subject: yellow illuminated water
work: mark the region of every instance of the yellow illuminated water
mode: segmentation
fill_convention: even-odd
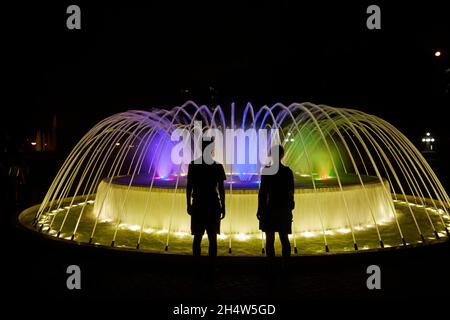
[[[218,237],[218,254],[228,256],[258,256],[262,254],[262,236],[261,232],[251,233],[237,233],[231,235],[232,254],[228,253],[230,234],[226,234],[226,228],[222,228],[225,232]],[[84,203],[71,208],[68,216],[59,238],[65,240],[70,241],[74,226],[83,207],[86,213],[83,217],[73,241],[77,243],[87,244],[95,222],[94,207],[93,203]],[[325,254],[323,236],[320,230],[297,232],[290,236],[292,246],[296,245],[299,254]],[[166,229],[157,229],[146,226],[142,233],[140,249],[151,252],[164,252],[168,233]],[[352,239],[349,228],[339,228],[326,230],[329,248],[331,253],[348,252],[354,252]],[[407,244],[414,244],[422,242],[420,238],[408,208],[409,204],[405,202],[396,202],[395,207]],[[135,249],[139,236],[140,226],[124,223],[119,225],[115,246],[119,248]],[[378,238],[373,225],[368,224],[355,227],[356,240],[361,251],[379,248]],[[177,254],[191,254],[192,236],[187,232],[176,231],[170,233],[168,253]],[[109,247],[111,243],[111,239],[115,231],[116,223],[110,220],[101,220],[98,224],[96,233],[92,243],[94,245]],[[396,247],[402,245],[398,230],[393,219],[380,222],[379,229],[386,247]],[[44,225],[42,233],[56,238],[57,232],[68,209],[63,209],[57,212],[51,212],[41,218]],[[422,232],[427,242],[436,242],[434,234],[425,212],[425,208],[413,206],[415,217],[422,227]],[[440,221],[439,214],[449,227],[450,223],[449,216],[432,208],[428,208],[427,210],[442,240],[447,240],[444,227]],[[20,214],[20,222],[27,227],[37,231],[32,226],[33,219],[37,208],[31,208]],[[207,241],[206,236],[203,242],[203,255],[207,252]],[[277,254],[282,253],[278,238],[276,244]],[[48,231],[48,222],[54,219],[52,229]]]

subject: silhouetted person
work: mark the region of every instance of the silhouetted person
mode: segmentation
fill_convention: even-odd
[[[193,244],[193,253],[195,265],[198,265],[201,252],[201,241],[206,230],[209,242],[210,268],[214,269],[215,260],[217,253],[217,236],[220,232],[220,222],[225,216],[225,202],[224,181],[226,177],[224,169],[222,165],[212,160],[212,151],[208,151],[208,149],[212,150],[212,142],[203,142],[202,147],[202,160],[200,164],[200,159],[196,159],[189,164],[187,179],[186,195],[187,197],[187,211],[191,218],[191,232],[194,237]],[[206,148],[209,144],[210,148]]]
[[[278,161],[279,167],[278,171],[274,175],[267,174],[267,168],[264,168],[261,180],[258,198],[258,208],[257,217],[259,221],[260,228],[266,235],[266,255],[270,258],[275,258],[275,250],[274,246],[275,236],[275,232],[278,232],[282,247],[282,254],[285,266],[291,253],[291,248],[288,235],[292,233],[292,220],[293,218],[292,211],[295,205],[294,198],[294,177],[291,169],[280,162],[284,156],[284,150],[282,146],[273,146],[278,149],[279,158],[275,160],[272,151],[272,157],[273,161]]]

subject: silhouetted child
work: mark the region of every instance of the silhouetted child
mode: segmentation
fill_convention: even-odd
[[[202,144],[202,159],[197,159],[191,162],[188,169],[186,193],[187,199],[187,211],[191,218],[191,232],[194,237],[193,244],[193,251],[194,261],[197,267],[201,253],[201,242],[205,231],[207,232],[209,243],[210,268],[214,269],[215,260],[217,253],[217,236],[220,232],[220,222],[225,216],[225,202],[224,181],[226,177],[224,169],[222,165],[212,160],[212,141],[207,142],[205,140]]]
[[[274,246],[275,236],[275,232],[278,232],[282,247],[282,254],[285,266],[291,253],[291,248],[288,235],[292,233],[292,220],[293,218],[292,211],[295,205],[294,198],[294,177],[291,169],[280,162],[284,156],[284,150],[282,146],[274,146],[271,151],[274,151],[274,148],[278,148],[278,159],[275,159],[274,152],[271,152],[272,157],[272,161],[277,161],[279,165],[276,173],[272,175],[268,174],[268,168],[264,168],[261,176],[261,180],[258,198],[258,208],[257,217],[259,221],[259,227],[266,235],[266,256],[270,258],[275,258],[275,250]]]

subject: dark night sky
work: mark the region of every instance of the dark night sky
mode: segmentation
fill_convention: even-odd
[[[217,101],[226,106],[232,101],[243,104],[250,100],[257,106],[280,101],[286,103],[307,101],[356,108],[378,115],[393,123],[414,140],[426,130],[433,130],[450,145],[445,110],[445,71],[449,67],[450,39],[448,13],[445,9],[445,2],[425,1],[414,2],[408,1],[371,2],[363,1],[263,1],[214,4],[165,1],[143,4],[126,2],[111,4],[105,2],[95,5],[86,1],[56,2],[21,6],[13,10],[16,14],[9,24],[14,56],[11,62],[14,72],[10,82],[14,99],[8,111],[14,120],[4,125],[7,130],[20,130],[48,120],[49,115],[56,112],[60,117],[66,135],[77,139],[96,122],[110,114],[132,108],[167,107],[182,103],[188,97],[199,103],[210,103],[208,87],[213,86],[218,92]],[[79,3],[82,13],[82,31],[66,30],[66,6]],[[382,30],[366,30],[366,7],[372,3],[379,4],[382,12]],[[437,48],[444,54],[438,60],[433,54]],[[182,88],[190,88],[190,95],[181,94]]]

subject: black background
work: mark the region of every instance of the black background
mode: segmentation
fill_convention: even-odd
[[[44,121],[49,113],[58,113],[63,119],[64,131],[76,140],[95,123],[107,115],[129,109],[157,107],[169,108],[191,98],[198,103],[219,103],[225,108],[233,101],[241,105],[251,101],[256,107],[280,101],[284,103],[308,101],[363,110],[377,115],[393,123],[415,142],[427,130],[432,130],[448,147],[447,117],[443,116],[446,108],[444,93],[448,84],[449,25],[445,1],[401,1],[375,2],[381,9],[382,30],[367,30],[366,25],[366,7],[374,2],[359,1],[297,1],[181,2],[167,1],[142,3],[125,1],[116,3],[79,1],[57,1],[22,5],[14,10],[15,17],[8,26],[15,57],[7,63],[15,70],[7,84],[13,84],[14,99],[5,109],[15,121],[7,121],[7,125],[14,127],[33,126],[39,121]],[[67,30],[66,25],[66,7],[74,2],[81,7],[82,30]],[[215,89],[215,98],[212,102],[209,86]],[[436,59],[434,50],[441,50],[443,55]]]

